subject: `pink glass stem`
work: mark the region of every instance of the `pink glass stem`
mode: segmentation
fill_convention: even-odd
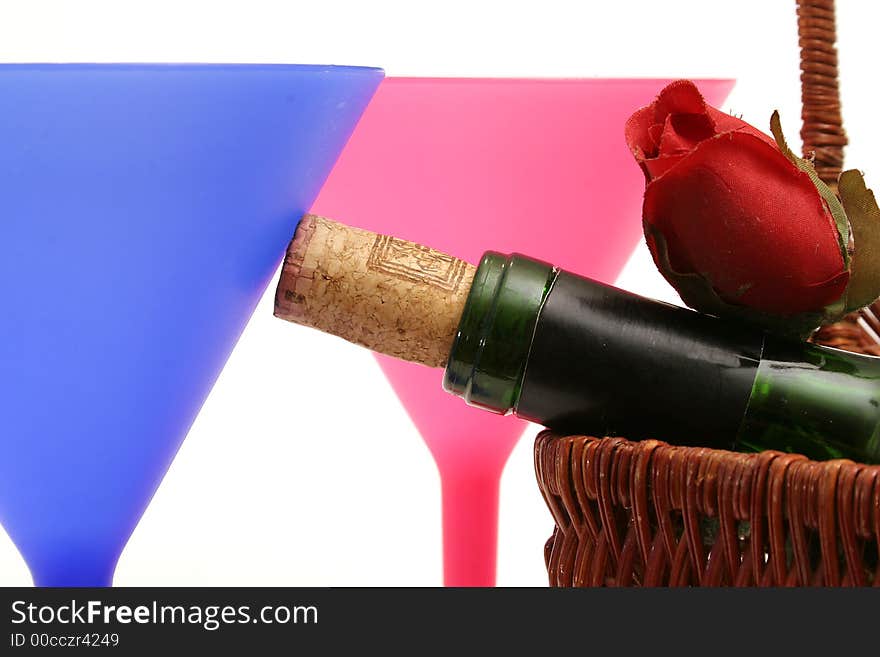
[[[442,372],[380,355],[378,359],[384,373],[394,385],[398,396],[417,425],[435,460],[441,478],[443,532],[444,582],[445,586],[491,586],[495,585],[499,492],[500,478],[509,456],[521,436],[526,423],[511,416],[503,417],[467,406],[463,401],[444,392],[441,387]]]
[[[441,474],[442,479],[444,578],[444,585],[450,587],[481,586],[494,587],[496,575],[499,492],[500,472],[458,473],[448,470]]]

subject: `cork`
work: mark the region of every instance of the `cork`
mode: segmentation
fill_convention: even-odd
[[[287,250],[275,296],[275,317],[318,329],[383,354],[433,367],[445,366],[475,271],[473,265],[436,250],[394,237],[355,228],[315,215],[306,215],[302,220]]]

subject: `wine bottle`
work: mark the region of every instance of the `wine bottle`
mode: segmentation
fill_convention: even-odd
[[[634,295],[519,255],[507,256],[489,252],[483,257],[474,277],[445,369],[444,388],[475,406],[500,413],[511,413],[562,432],[663,439],[669,442],[742,450],[776,449],[804,454],[816,459],[849,458],[863,462],[880,461],[880,359],[808,343],[781,340],[750,327]]]
[[[443,387],[471,405],[502,414],[512,413],[560,432],[660,439],[671,443],[750,451],[771,449],[799,453],[815,459],[847,458],[868,464],[880,461],[880,358],[774,337],[750,326],[647,299],[565,271],[526,256],[487,252],[476,269],[451,256],[389,236],[379,236],[318,218],[306,218],[289,248],[276,297],[276,316],[317,327],[378,351],[433,366],[445,365]]]

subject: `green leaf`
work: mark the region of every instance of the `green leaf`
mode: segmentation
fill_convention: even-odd
[[[844,208],[834,192],[820,179],[811,162],[795,155],[788,146],[783,135],[778,111],[774,111],[771,117],[770,125],[773,136],[781,152],[788,159],[799,169],[807,174],[828,206],[837,227],[839,245],[845,268],[850,268],[850,257],[848,248],[850,233],[850,225]]]
[[[870,304],[880,296],[880,211],[873,193],[866,185],[862,175],[858,170],[848,170],[840,174],[838,182],[838,192],[852,228],[854,248],[851,266],[851,274],[846,294],[846,307],[848,311],[856,310]]]

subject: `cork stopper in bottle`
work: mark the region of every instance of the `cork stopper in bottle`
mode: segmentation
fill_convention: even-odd
[[[275,316],[333,334],[377,352],[434,367],[444,367],[475,272],[475,266],[441,252],[408,241],[355,228],[316,215],[305,215],[287,251],[276,293]]]

